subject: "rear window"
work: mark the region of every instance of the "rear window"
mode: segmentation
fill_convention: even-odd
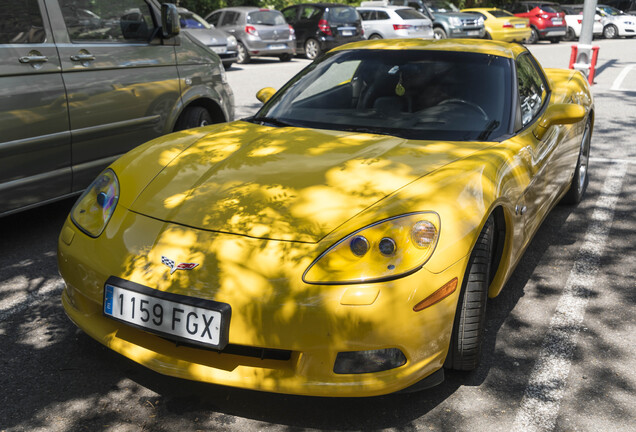
[[[283,16],[280,12],[269,10],[264,11],[258,11],[250,12],[247,16],[247,23],[251,24],[260,25],[266,25],[271,26],[278,25],[282,25],[287,24]]]
[[[492,15],[492,16],[497,18],[504,17],[514,16],[514,15],[507,11],[498,9],[496,10],[487,11]]]
[[[541,10],[547,13],[558,13],[563,11],[558,6],[550,4],[544,4],[540,5],[540,7]]]
[[[417,20],[426,19],[426,17],[421,13],[411,8],[406,8],[404,9],[398,9],[394,12],[396,12],[398,16],[405,20]]]
[[[359,16],[357,12],[354,8],[350,7],[330,7],[326,14],[328,21],[332,24],[349,24],[357,22],[359,20]]]
[[[2,12],[0,19],[0,44],[12,44],[41,43],[45,41],[45,35],[42,18],[37,1],[35,0],[22,1],[18,2],[6,0],[1,0],[0,5]]]

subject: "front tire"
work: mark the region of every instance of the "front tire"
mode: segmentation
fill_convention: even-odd
[[[591,123],[589,119],[586,125],[581,144],[579,155],[570,187],[563,199],[563,203],[574,205],[580,203],[584,195],[589,182],[589,175],[588,171],[590,151],[591,141]]]
[[[618,37],[618,30],[616,26],[610,24],[603,28],[603,37],[607,39],[614,39]]]
[[[204,107],[196,106],[192,107],[189,107],[182,113],[177,122],[175,126],[175,131],[178,131],[191,128],[205,126],[214,123],[210,114]]]
[[[305,43],[305,55],[308,59],[313,60],[317,58],[321,53],[321,49],[319,44],[317,40],[310,38]]]
[[[452,332],[449,350],[444,366],[451,369],[467,371],[475,369],[479,364],[485,324],[485,317],[488,289],[489,287],[495,228],[494,219],[491,215],[487,220],[478,238],[470,257],[464,277],[460,294]]]
[[[444,29],[440,27],[436,27],[433,31],[434,35],[434,39],[438,40],[447,38],[447,34]]]

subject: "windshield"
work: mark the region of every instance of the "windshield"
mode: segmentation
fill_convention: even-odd
[[[608,6],[602,5],[604,6],[600,6],[597,8],[601,11],[601,15],[606,16],[611,16],[622,15],[621,11],[610,6]]]
[[[278,126],[293,126],[392,135],[410,139],[468,141],[495,139],[507,133],[510,120],[511,92],[511,72],[509,59],[485,54],[416,50],[348,50],[331,53],[304,69],[266,104],[251,121],[268,123]]]
[[[187,28],[192,29],[201,28],[210,29],[211,27],[205,20],[198,15],[190,12],[180,12],[179,15],[181,28]]]
[[[272,26],[277,25],[285,25],[286,23],[282,13],[276,11],[270,10],[263,10],[259,11],[251,12],[247,15],[247,22],[248,24]]]
[[[430,3],[427,3],[428,7],[435,13],[442,13],[457,12],[460,10],[456,6],[449,2],[441,0],[437,0],[439,1],[434,1]]]

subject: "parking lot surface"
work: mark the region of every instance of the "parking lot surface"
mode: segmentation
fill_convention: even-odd
[[[185,381],[156,374],[101,346],[80,331],[66,317],[59,302],[63,283],[57,272],[56,247],[58,232],[74,201],[67,200],[1,219],[0,237],[0,431],[195,431],[199,430],[270,431],[304,430],[489,431],[636,431],[636,377],[636,287],[633,276],[636,272],[636,200],[636,139],[633,128],[636,117],[636,40],[599,40],[600,52],[594,89],[596,113],[590,165],[591,181],[584,201],[576,207],[557,206],[544,222],[502,294],[489,302],[483,362],[474,373],[448,373],[442,385],[421,392],[360,399],[330,399],[260,393]],[[236,96],[237,119],[254,113],[260,105],[254,95],[261,87],[279,87],[309,62],[300,58],[288,63],[264,58],[247,65],[235,65],[226,73]],[[544,67],[567,67],[571,43],[531,45],[531,50]]]

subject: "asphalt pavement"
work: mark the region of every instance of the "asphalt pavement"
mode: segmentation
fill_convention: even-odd
[[[182,431],[215,430],[245,431],[344,430],[447,431],[636,431],[636,330],[634,308],[636,301],[636,254],[635,183],[636,145],[636,40],[599,40],[600,52],[594,87],[596,114],[590,162],[590,184],[584,201],[576,207],[558,206],[549,214],[501,295],[489,301],[483,362],[473,373],[448,373],[443,384],[423,392],[358,399],[330,399],[260,393],[185,381],[156,374],[110,351],[76,329],[63,312],[59,299],[63,283],[57,272],[56,253],[57,236],[74,200],[68,200],[0,219],[0,431]],[[235,93],[238,118],[253,114],[260,105],[254,95],[261,87],[279,87],[309,62],[298,58],[286,64],[273,59],[255,59],[254,64],[233,66],[227,74]],[[530,48],[544,67],[567,67],[571,43],[541,43]]]

